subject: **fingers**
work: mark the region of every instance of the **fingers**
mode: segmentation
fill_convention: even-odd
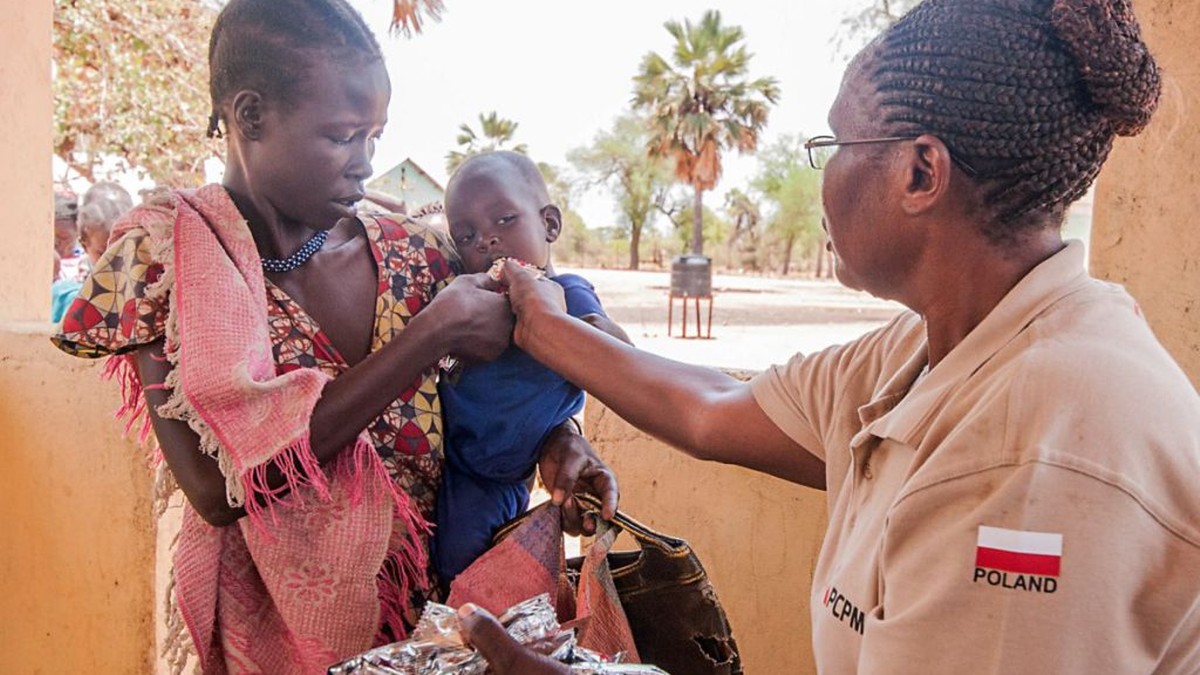
[[[497,620],[488,612],[471,603],[467,603],[459,608],[457,612],[463,635],[472,646],[480,652],[497,673],[507,672],[512,669],[516,653],[521,649],[518,643],[510,637]]]
[[[472,286],[478,288],[495,292],[503,290],[503,285],[485,272],[470,274],[462,274],[457,277],[453,283]]]
[[[599,465],[588,479],[589,485],[589,492],[600,498],[602,506],[601,514],[604,519],[611,520],[615,517],[619,501],[619,488],[616,476],[607,465]]]
[[[535,278],[535,272],[511,258],[504,265],[502,278],[505,285],[511,285],[515,282],[533,281]]]
[[[569,507],[566,503],[573,492],[585,468],[589,463],[589,458],[586,454],[577,451],[560,454],[561,462],[557,465],[555,474],[551,478],[552,482],[550,486],[553,504]],[[572,434],[567,442],[573,445],[585,441],[581,438]]]
[[[491,667],[489,671],[501,675],[550,675],[570,672],[566,667],[527,649],[514,640],[491,614],[471,603],[467,603],[458,609],[458,616],[462,633],[469,643],[480,652]]]
[[[580,508],[578,501],[572,497],[567,499],[562,507],[562,526],[565,533],[572,536],[577,536],[582,534],[591,536],[596,530],[596,522],[593,514]]]

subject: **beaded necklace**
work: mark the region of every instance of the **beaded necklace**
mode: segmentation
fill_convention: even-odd
[[[303,246],[289,257],[281,259],[267,258],[261,260],[264,272],[275,273],[290,272],[305,264],[324,244],[328,236],[328,230],[318,230]]]

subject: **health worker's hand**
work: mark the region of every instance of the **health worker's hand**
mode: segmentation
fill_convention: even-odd
[[[514,329],[514,341],[519,346],[525,345],[533,325],[540,314],[563,314],[567,310],[562,286],[544,277],[539,277],[532,271],[510,260],[504,267],[502,282],[507,287],[509,299],[513,312],[516,316],[516,325]]]

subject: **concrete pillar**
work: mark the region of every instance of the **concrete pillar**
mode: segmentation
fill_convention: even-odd
[[[151,483],[144,452],[122,438],[111,416],[119,401],[113,384],[98,381],[99,365],[62,355],[48,342],[53,240],[51,164],[52,120],[52,3],[43,0],[0,0],[0,185],[0,362],[0,509],[4,525],[0,529],[0,673],[75,672],[102,673],[143,673],[153,671],[154,619],[154,529],[150,505]]]
[[[0,321],[46,321],[49,316],[53,256],[53,216],[50,150],[52,140],[51,47],[52,3],[21,0],[0,0],[4,18],[0,23],[0,44],[5,45],[0,62],[0,175],[0,192],[3,196],[3,216],[0,220],[0,270],[4,271],[0,291]]]

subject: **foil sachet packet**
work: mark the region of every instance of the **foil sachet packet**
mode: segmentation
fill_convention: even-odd
[[[484,675],[488,665],[481,655],[467,644],[460,632],[456,610],[448,606],[430,602],[409,639],[370,650],[329,668],[328,675]],[[542,594],[513,606],[497,618],[511,636],[520,643],[555,660],[568,664],[572,672],[581,675],[645,674],[666,675],[663,671],[652,666],[622,663],[577,646],[573,630],[561,628],[548,594]]]

